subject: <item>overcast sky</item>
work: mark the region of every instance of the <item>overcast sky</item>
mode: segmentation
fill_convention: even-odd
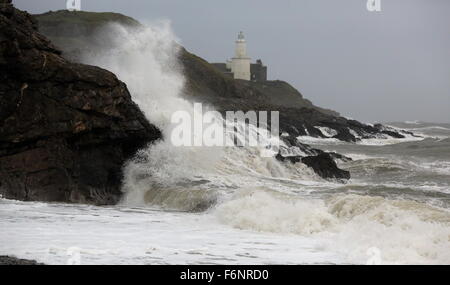
[[[233,55],[234,41],[239,31],[244,31],[248,44],[248,51],[253,60],[260,58],[267,64],[270,79],[280,79],[289,82],[317,105],[337,110],[343,115],[367,122],[417,120],[440,122],[450,122],[450,0],[381,0],[382,12],[367,12],[365,0],[223,0],[81,0],[83,11],[110,11],[122,13],[144,22],[154,21],[158,19],[170,19],[176,34],[187,49],[209,61],[223,61]],[[17,8],[34,13],[65,9],[65,0],[13,0]]]

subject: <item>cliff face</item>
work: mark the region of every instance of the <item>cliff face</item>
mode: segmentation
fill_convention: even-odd
[[[101,204],[115,203],[120,196],[121,166],[139,148],[161,136],[159,130],[147,122],[137,105],[133,103],[125,84],[118,80],[115,75],[101,68],[69,62],[61,56],[61,52],[56,48],[43,36],[37,32],[37,22],[28,14],[16,9],[10,4],[12,0],[0,0],[0,193],[3,197],[24,200],[83,202]]]
[[[276,159],[290,163],[303,163],[314,169],[317,174],[324,178],[341,179],[348,179],[351,175],[347,172],[338,168],[334,160],[341,159],[334,154],[327,154],[300,143],[295,137],[302,135],[326,138],[332,137],[343,141],[354,142],[361,139],[388,136],[402,138],[402,134],[394,130],[388,129],[380,125],[371,126],[341,117],[337,112],[321,108],[304,98],[301,93],[287,83],[282,81],[253,82],[231,79],[206,61],[180,47],[179,60],[183,69],[186,82],[184,96],[194,102],[201,102],[209,104],[222,113],[239,110],[246,111],[252,110],[261,111],[279,111],[280,125],[281,132],[290,134],[282,137],[287,145],[294,145],[311,157],[289,157],[283,158],[280,153]],[[132,29],[141,26],[135,21],[130,22],[129,17],[118,14],[112,14],[108,17],[104,13],[56,11],[35,16],[39,23],[39,29],[63,50],[64,55],[76,61],[82,61],[81,55],[85,53],[93,55],[98,52],[104,52],[104,48],[109,41],[114,42],[115,35],[101,32],[104,25],[111,22],[118,22]]]
[[[233,79],[226,76],[213,66],[201,58],[181,48],[179,56],[186,79],[186,85],[185,96],[193,101],[211,104],[220,112],[239,110],[245,111],[256,110],[279,111],[281,131],[289,133],[294,136],[305,135],[326,138],[331,134],[322,133],[321,128],[331,129],[332,137],[343,141],[354,142],[361,139],[388,136],[403,138],[404,135],[394,130],[378,125],[372,126],[342,117],[337,112],[321,108],[304,98],[301,93],[287,83],[282,81],[253,82]],[[39,29],[62,49],[65,56],[79,62],[79,55],[85,52],[96,52],[98,37],[96,33],[106,22],[118,22],[131,27],[139,26],[136,21],[130,21],[130,18],[119,14],[111,14],[108,18],[106,13],[56,11],[35,16],[39,23]],[[101,41],[108,41],[108,35],[101,34]]]
[[[187,81],[186,86],[186,94],[192,98],[198,100],[210,102],[220,111],[233,110],[242,110],[269,109],[276,110],[283,107],[292,107],[297,109],[304,108],[310,108],[334,116],[340,115],[335,111],[323,109],[312,104],[312,102],[304,98],[301,93],[286,82],[280,80],[261,82],[256,82],[241,80],[235,80],[227,76],[203,59],[189,52],[182,48],[180,55],[180,60],[183,65]]]
[[[206,61],[182,49],[180,59],[183,64],[187,81],[187,88],[186,95],[192,99],[197,101],[210,103],[222,112],[229,110],[254,110],[279,111],[280,125],[280,130],[293,136],[306,135],[322,138],[330,137],[319,129],[323,127],[334,130],[333,138],[349,142],[355,142],[360,139],[371,138],[387,135],[398,138],[404,138],[403,134],[380,125],[372,126],[342,117],[337,112],[316,106],[310,101],[304,98],[300,92],[284,81],[255,82],[231,79]]]

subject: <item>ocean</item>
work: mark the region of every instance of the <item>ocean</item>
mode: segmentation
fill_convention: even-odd
[[[386,124],[393,127],[408,130],[422,136],[403,139],[379,138],[349,144],[332,139],[297,138],[313,146],[352,157],[352,161],[339,161],[339,167],[350,171],[352,177],[347,183],[319,178],[310,168],[300,164],[281,163],[272,157],[260,156],[261,149],[249,147],[175,147],[166,139],[144,148],[124,166],[123,199],[118,205],[105,207],[56,203],[25,202],[0,199],[0,255],[12,255],[49,264],[331,264],[450,264],[450,124],[404,122]],[[169,115],[178,110],[193,112],[192,103],[182,99],[184,77],[176,61],[175,37],[167,24],[131,33],[120,26],[110,26],[117,39],[104,53],[85,57],[84,62],[100,66],[112,71],[126,83],[134,99],[152,123],[159,127],[167,139],[173,129]]]
[[[426,136],[423,140],[401,142],[394,144],[371,144],[327,143],[321,148],[338,151],[353,158],[351,162],[343,162],[339,166],[352,172],[352,179],[346,184],[326,182],[310,173],[311,177],[275,177],[258,172],[238,178],[241,174],[233,173],[227,178],[235,177],[235,185],[224,185],[213,187],[208,181],[201,185],[182,187],[160,197],[148,197],[147,205],[129,206],[125,203],[117,206],[103,207],[54,203],[25,202],[0,199],[0,253],[37,260],[49,264],[65,264],[70,261],[74,251],[78,252],[82,264],[274,264],[365,264],[377,254],[380,263],[393,264],[450,264],[450,124],[399,123],[393,124]],[[216,205],[205,211],[193,212],[189,205],[212,199],[208,191],[223,192],[215,197]]]

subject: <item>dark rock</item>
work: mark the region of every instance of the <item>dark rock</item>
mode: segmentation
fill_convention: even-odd
[[[292,163],[297,163],[302,161],[302,157],[298,156],[283,156],[279,153],[274,157],[278,160],[284,162],[284,161],[288,161]]]
[[[350,179],[350,174],[348,171],[344,170],[338,168],[332,156],[328,153],[323,153],[316,156],[312,156],[301,158],[301,162],[312,168],[315,172],[323,178],[340,179]]]
[[[343,170],[339,168],[334,160],[334,157],[339,158],[345,159],[347,157],[332,153],[327,153],[323,152],[323,153],[317,155],[304,157],[298,156],[283,156],[279,153],[274,157],[278,160],[283,162],[298,163],[302,163],[313,169],[316,174],[325,179],[342,179],[346,180],[350,179],[350,172]]]
[[[337,160],[341,160],[343,162],[348,162],[354,160],[351,158],[335,152],[328,152],[328,153],[335,161]]]
[[[390,136],[394,138],[405,138],[405,136],[395,131],[387,130],[383,130],[382,133]]]
[[[381,133],[385,134],[394,138],[405,138],[405,136],[401,134],[394,129],[390,127],[385,126],[381,124],[375,124],[374,127],[375,128]],[[413,135],[412,133],[401,130],[403,131],[400,131],[406,134],[410,134]]]
[[[308,155],[315,155],[319,154],[323,152],[322,150],[313,148],[310,146],[302,143],[295,137],[291,135],[287,135],[289,136],[280,136],[280,138],[286,145],[289,148],[297,147],[298,149]]]
[[[36,262],[37,261],[31,260],[21,259],[9,256],[0,256],[0,265],[44,265],[44,264]],[[1,1],[3,0],[0,0]]]
[[[338,133],[337,135],[333,136],[333,138],[338,139],[342,141],[351,142],[356,142],[357,140],[354,135],[351,134],[348,129],[341,129]]]
[[[43,36],[37,32],[37,23],[29,14],[16,9],[10,4],[2,0],[0,8],[0,193],[6,198],[28,200],[82,202],[101,204],[112,204],[118,201],[120,195],[121,169],[124,162],[133,155],[136,150],[148,143],[161,137],[159,130],[147,121],[137,105],[133,103],[125,84],[118,80],[115,75],[101,68],[69,62],[61,56],[61,52],[56,48]]]
[[[316,174],[326,179],[331,179],[335,178],[340,179],[350,179],[350,174],[348,171],[342,170],[337,167],[335,160],[340,160],[344,162],[351,161],[352,159],[343,155],[333,152],[327,153],[321,150],[312,148],[310,146],[300,143],[295,137],[289,136],[281,136],[281,138],[287,146],[287,149],[280,148],[279,153],[274,157],[281,162],[299,163],[303,163],[312,168]],[[284,155],[287,153],[293,153],[289,151],[296,147],[309,156],[304,157],[300,155]]]

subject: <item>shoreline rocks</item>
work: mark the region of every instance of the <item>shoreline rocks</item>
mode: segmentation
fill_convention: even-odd
[[[283,162],[298,163],[302,163],[313,169],[316,174],[325,179],[336,179],[341,181],[350,179],[350,172],[340,169],[335,162],[338,160],[345,162],[353,160],[352,159],[343,155],[333,152],[325,152],[322,150],[313,148],[308,145],[302,143],[295,137],[289,135],[280,137],[286,146],[280,147],[280,152],[274,157],[278,160]]]
[[[9,256],[0,256],[0,265],[41,265],[45,265],[41,263],[39,263],[33,260],[21,259],[15,257]]]
[[[301,162],[313,169],[318,175],[324,178],[329,179],[342,179],[346,180],[350,179],[350,172],[342,169],[338,168],[336,163],[333,158],[329,153],[323,153],[316,156],[310,156],[301,158]]]
[[[37,32],[37,24],[33,17],[27,13],[14,8],[10,0],[0,0],[0,98],[0,193],[4,198],[39,201],[76,202],[99,204],[115,204],[121,195],[122,166],[138,149],[161,137],[160,131],[148,122],[139,108],[132,100],[125,84],[110,72],[97,67],[70,62],[63,58],[60,51],[45,37]]]

